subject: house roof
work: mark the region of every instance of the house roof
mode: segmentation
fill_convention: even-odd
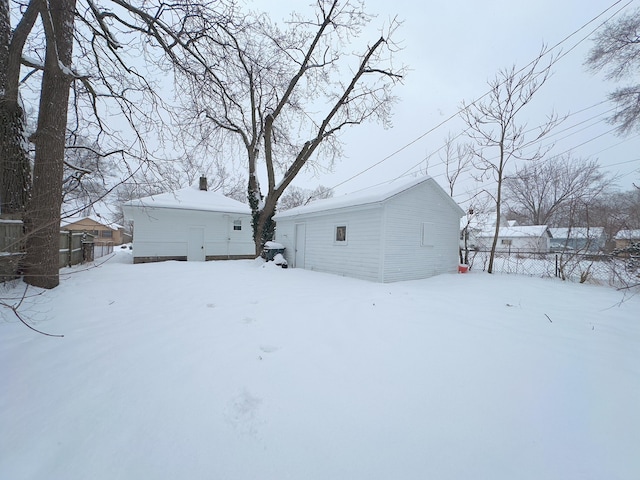
[[[513,238],[542,237],[550,229],[545,225],[534,225],[532,226],[522,226],[500,227],[498,236],[504,238]],[[486,229],[479,233],[476,237],[493,237],[495,233],[495,228]]]
[[[124,207],[150,208],[148,207],[159,208],[206,211],[239,214],[251,214],[249,206],[243,203],[225,196],[218,192],[201,190],[196,186],[190,186],[176,191],[145,197],[124,203]]]
[[[125,228],[120,225],[92,215],[89,216],[74,216],[68,217],[61,219],[61,228],[68,227],[66,226],[82,223],[94,223],[102,225],[115,230]],[[88,220],[90,222],[85,222]]]
[[[640,239],[640,230],[636,229],[637,230],[621,230],[615,235],[614,239],[619,240],[633,240]]]
[[[293,208],[277,214],[274,218],[279,219],[301,215],[335,210],[345,208],[361,206],[380,203],[400,193],[423,183],[430,184],[443,192],[443,196],[459,211],[460,216],[464,215],[464,212],[454,200],[446,194],[438,184],[431,177],[423,176],[406,181],[402,181],[398,180],[368,188],[353,193],[321,200],[317,200],[306,205]]]
[[[568,228],[563,227],[559,228],[549,228],[553,238],[558,239],[594,239],[601,238],[604,234],[604,227],[574,227]]]

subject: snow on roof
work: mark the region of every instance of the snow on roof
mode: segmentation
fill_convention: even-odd
[[[602,237],[604,234],[604,227],[574,227],[568,228],[563,227],[559,228],[549,228],[553,238],[560,239],[593,239]]]
[[[176,191],[146,197],[127,202],[123,205],[133,207],[143,207],[164,208],[207,211],[240,214],[251,214],[249,206],[236,200],[227,197],[216,191],[207,191],[201,190],[196,186],[190,186]]]
[[[400,193],[424,182],[430,182],[438,188],[441,188],[431,177],[423,176],[406,181],[397,180],[365,189],[352,193],[326,199],[317,200],[305,205],[293,208],[277,214],[274,218],[275,220],[299,215],[333,210],[382,202]],[[454,200],[444,193],[447,197],[457,206]],[[461,208],[460,215],[463,215]]]
[[[640,230],[636,229],[637,230],[621,230],[615,235],[614,239],[619,240],[631,240],[640,239]]]
[[[541,237],[548,231],[548,227],[545,225],[534,225],[530,226],[524,226],[502,227],[499,228],[499,237],[510,237],[514,238],[523,237]],[[493,237],[496,228],[489,228],[491,229],[486,229],[476,236],[480,237]]]
[[[88,216],[74,216],[68,217],[61,219],[61,227],[63,227],[74,224],[79,223],[85,220],[90,220],[100,224],[116,230],[124,227],[120,225],[97,216],[90,215]]]

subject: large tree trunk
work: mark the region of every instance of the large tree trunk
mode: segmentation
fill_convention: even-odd
[[[253,183],[250,179],[249,184],[249,193],[248,197],[252,213],[252,219],[253,237],[256,256],[261,254],[265,243],[272,240],[275,232],[275,223],[272,219],[276,212],[277,197],[273,195],[268,195],[265,203],[261,197],[258,184],[254,179]],[[251,175],[250,178],[255,178]]]
[[[0,214],[5,218],[21,218],[27,201],[30,183],[30,167],[26,148],[24,119],[24,115],[18,98],[19,58],[27,31],[31,29],[35,17],[33,9],[28,10],[15,33],[16,39],[13,45],[13,52],[9,8],[9,2],[5,0],[0,0]]]
[[[48,11],[43,1],[41,12],[47,37],[47,55],[43,77],[38,119],[38,127],[33,139],[35,146],[35,159],[33,181],[33,193],[27,212],[27,253],[25,261],[25,281],[32,285],[44,288],[53,288],[59,284],[59,244],[60,212],[62,200],[62,184],[65,147],[65,133],[71,76],[66,68],[71,66],[72,56],[75,0],[50,0]],[[50,13],[52,31],[47,29],[47,12]]]
[[[30,180],[30,167],[25,146],[24,129],[24,121],[22,109],[17,102],[13,102],[0,98],[0,212],[4,218],[21,218],[28,199]]]

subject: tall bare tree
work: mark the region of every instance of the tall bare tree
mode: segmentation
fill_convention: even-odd
[[[496,184],[494,198],[496,215],[495,230],[487,272],[492,273],[502,211],[503,195],[503,184],[508,165],[517,160],[536,160],[542,157],[544,153],[539,147],[541,139],[547,135],[558,122],[557,116],[552,115],[540,126],[530,131],[521,118],[524,109],[530,105],[535,94],[542,88],[550,73],[551,62],[542,66],[543,50],[537,59],[525,69],[519,71],[514,67],[508,70],[501,70],[493,81],[489,82],[490,92],[480,100],[469,104],[463,103],[461,115],[468,128],[467,133],[472,141],[470,145],[474,156],[474,167],[480,171],[482,175],[492,179]]]
[[[33,194],[27,208],[26,226],[27,238],[27,255],[25,263],[25,281],[32,285],[51,289],[59,284],[59,276],[57,272],[59,265],[59,223],[62,198],[62,182],[69,96],[69,90],[73,77],[71,73],[73,53],[75,0],[50,0],[37,2],[40,16],[45,31],[46,49],[38,116],[38,128],[32,138],[35,145],[35,157],[33,179]]]
[[[602,172],[597,160],[576,159],[568,155],[560,157],[552,157],[517,167],[514,173],[505,178],[505,197],[512,212],[517,214],[529,224],[536,225],[576,226],[575,224],[562,225],[561,215],[580,206],[592,203],[611,186],[614,179]]]
[[[189,80],[186,94],[191,102],[186,120],[194,132],[211,141],[235,145],[245,158],[248,175],[248,198],[253,214],[254,243],[258,254],[264,243],[272,238],[274,227],[272,219],[279,199],[299,172],[317,160],[326,159],[330,165],[340,152],[339,133],[346,127],[356,125],[368,120],[378,120],[387,125],[394,100],[390,89],[402,78],[402,69],[395,69],[392,62],[395,46],[391,38],[398,22],[392,21],[385,33],[363,48],[359,55],[348,56],[349,42],[358,36],[371,19],[359,1],[316,0],[314,14],[309,18],[293,15],[284,30],[263,14],[245,18],[245,28],[226,27],[217,31],[217,37],[210,36],[196,48],[207,55],[206,65],[219,65],[225,68],[203,67],[197,63],[191,71],[183,71],[184,78]],[[259,179],[263,175],[267,179],[266,189],[261,187]]]
[[[456,137],[450,134],[446,138],[440,158],[445,167],[445,174],[449,189],[449,193],[453,198],[455,186],[460,176],[471,169],[473,158],[473,151],[466,143],[455,143]]]
[[[306,204],[311,201],[330,198],[333,197],[333,189],[320,185],[314,189],[305,189],[291,185],[281,197],[278,204],[278,208],[282,211]]]
[[[638,75],[640,67],[640,9],[624,14],[615,19],[608,22],[594,37],[594,44],[587,57],[586,64],[593,72],[605,70],[607,79],[614,80],[630,79],[630,84],[612,91],[609,97],[618,108],[614,115],[610,118],[611,122],[617,125],[620,133],[625,134],[640,126],[640,83],[638,83]]]

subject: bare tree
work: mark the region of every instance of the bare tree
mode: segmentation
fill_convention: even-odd
[[[71,70],[72,61],[75,0],[50,0],[37,2],[46,40],[46,50],[38,116],[38,127],[31,139],[35,145],[35,157],[33,177],[33,195],[28,204],[26,217],[27,251],[24,280],[33,286],[52,288],[58,285],[59,253],[59,223],[62,198],[62,181],[69,95],[69,90],[72,79]]]
[[[311,201],[329,198],[333,197],[333,189],[321,185],[312,190],[310,189],[306,189],[290,185],[289,187],[281,197],[278,204],[278,208],[283,211],[299,206],[304,205]]]
[[[554,157],[526,164],[518,168],[504,180],[505,196],[511,210],[531,225],[544,225],[571,226],[561,220],[563,213],[572,210],[581,205],[589,205],[611,186],[614,179],[602,172],[597,160],[575,159],[569,155],[561,157]]]
[[[607,79],[620,80],[628,78],[636,80],[640,66],[640,9],[635,10],[607,23],[602,30],[598,32],[594,38],[594,44],[586,60],[586,65],[594,72],[605,70]],[[620,133],[625,134],[640,126],[640,84],[635,83],[617,89],[609,95],[610,100],[618,107],[616,113],[609,119],[612,123],[617,125]]]
[[[443,148],[443,152],[440,157],[442,162],[445,166],[445,174],[449,188],[449,194],[453,197],[456,183],[462,174],[470,170],[472,166],[473,152],[469,145],[462,143],[455,143],[456,136],[449,134],[445,141]]]
[[[606,192],[588,205],[588,207],[576,212],[576,224],[589,224],[604,227],[609,243],[609,250],[613,248],[613,238],[619,230],[624,229],[634,230],[635,229],[640,229],[640,191],[636,189],[625,192]]]
[[[495,230],[487,272],[492,274],[500,223],[503,195],[502,189],[507,167],[513,160],[536,160],[544,155],[539,146],[540,140],[547,135],[558,122],[557,116],[551,115],[544,124],[533,130],[528,130],[526,123],[520,123],[520,118],[523,111],[531,102],[534,96],[545,83],[550,73],[551,63],[541,66],[544,50],[536,60],[525,69],[518,71],[513,67],[509,70],[503,70],[498,73],[495,79],[489,82],[490,92],[482,99],[471,104],[463,103],[461,115],[468,128],[467,133],[472,141],[471,147],[474,157],[474,167],[497,183],[494,196],[496,215]]]
[[[394,99],[391,94],[391,87],[402,78],[402,69],[394,69],[392,59],[395,47],[390,37],[398,24],[393,20],[386,33],[367,46],[356,56],[347,55],[348,43],[358,35],[370,19],[358,1],[316,0],[314,17],[308,18],[293,15],[284,31],[263,14],[244,19],[245,28],[226,26],[197,46],[199,52],[207,52],[207,65],[220,65],[225,68],[205,68],[199,63],[193,63],[190,70],[181,69],[187,89],[184,96],[190,99],[186,117],[191,133],[201,135],[191,140],[199,144],[204,137],[209,144],[216,142],[235,145],[245,158],[248,175],[248,199],[253,215],[254,243],[258,254],[264,243],[272,238],[274,227],[273,217],[278,201],[298,173],[319,159],[327,159],[330,165],[340,152],[339,134],[345,127],[359,124],[368,120],[378,120],[387,124]],[[264,190],[258,181],[261,174],[267,178],[267,185]]]

